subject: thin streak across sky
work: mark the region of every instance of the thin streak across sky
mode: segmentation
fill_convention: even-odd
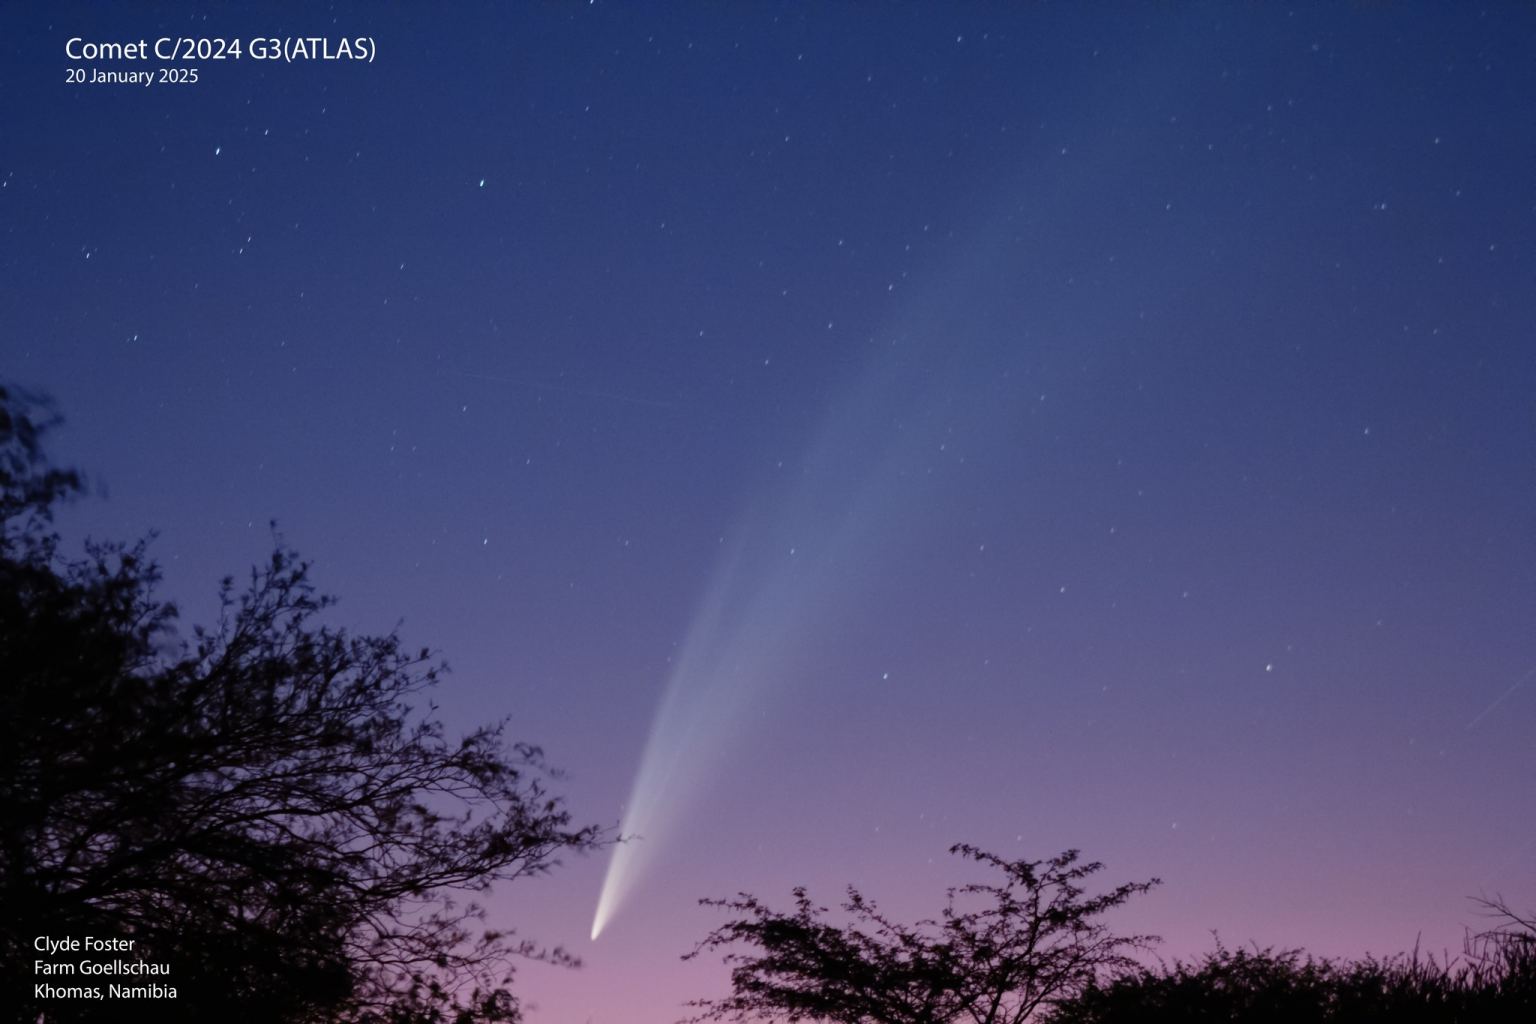
[[[1525,683],[1531,679],[1536,673],[1536,666],[1532,666],[1525,674],[1492,702],[1466,725],[1466,730],[1470,730],[1476,726],[1513,695],[1524,687]]]

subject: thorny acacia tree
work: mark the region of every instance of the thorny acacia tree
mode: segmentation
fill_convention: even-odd
[[[794,889],[794,910],[781,913],[746,893],[733,900],[702,900],[738,916],[708,935],[686,959],[711,951],[750,947],[748,952],[725,952],[724,959],[732,968],[732,995],[691,1004],[702,1011],[695,1021],[821,1021],[839,1024],[1023,1024],[1041,1010],[1074,996],[1096,978],[1135,966],[1128,954],[1155,941],[1152,935],[1115,935],[1099,918],[1158,884],[1158,880],[1124,884],[1093,896],[1081,884],[1103,865],[1080,862],[1076,849],[1042,861],[1008,860],[961,843],[950,851],[1003,873],[1000,882],[950,888],[940,918],[907,925],[893,921],[852,886],[842,907],[848,922],[833,924],[802,888]]]
[[[79,489],[79,477],[50,467],[39,443],[50,422],[35,399],[0,387],[0,954],[12,976],[3,999],[17,1021],[122,1019],[85,1001],[34,1000],[33,967],[35,935],[132,937],[144,959],[170,963],[178,998],[155,1005],[156,1020],[301,1021],[413,1024],[518,1020],[520,1007],[508,987],[513,959],[531,956],[572,963],[570,956],[485,928],[472,897],[500,881],[546,872],[562,851],[590,849],[604,840],[593,827],[578,827],[544,787],[550,774],[537,747],[505,744],[499,724],[452,739],[421,704],[440,673],[429,651],[404,650],[396,636],[358,636],[319,623],[328,600],[314,594],[305,564],[282,546],[241,591],[225,580],[218,623],[181,638],[175,608],[154,595],[159,575],[143,546],[95,545],[81,561],[64,558],[49,524],[53,506]]]

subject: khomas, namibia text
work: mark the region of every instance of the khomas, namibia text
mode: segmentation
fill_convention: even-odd
[[[58,986],[45,983],[34,984],[33,999],[88,999],[99,1000],[105,998],[128,999],[142,998],[153,999],[174,999],[178,997],[175,987],[153,983],[142,985],[126,985],[108,984],[105,993],[100,986]]]
[[[378,52],[373,37],[253,37],[246,39],[160,37],[152,42],[146,39],[123,41],[91,41],[72,36],[65,44],[66,57],[71,60],[118,60],[209,61],[249,59],[263,61],[279,60],[288,62],[318,60],[332,61],[341,60],[372,62]]]

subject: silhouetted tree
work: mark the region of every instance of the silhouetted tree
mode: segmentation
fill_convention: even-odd
[[[405,1024],[518,1020],[520,1007],[508,987],[513,960],[529,956],[573,963],[567,955],[485,927],[473,896],[497,882],[547,872],[562,851],[589,849],[603,840],[595,828],[578,826],[545,787],[550,774],[537,747],[505,744],[500,724],[451,740],[423,702],[441,671],[428,650],[406,651],[396,636],[357,636],[319,622],[330,601],[313,592],[306,565],[282,546],[242,589],[225,579],[218,622],[181,636],[174,607],[155,596],[159,573],[142,545],[92,545],[84,559],[65,559],[47,523],[53,505],[79,488],[78,476],[51,468],[39,444],[50,418],[29,396],[0,389],[0,944],[11,980],[0,1002],[15,1021],[125,1020],[123,1004],[36,999],[33,969],[35,936],[111,936],[135,939],[135,954],[170,965],[178,999],[152,1004],[156,1021],[312,1021]],[[75,977],[72,986],[130,980]]]
[[[1477,938],[1491,944],[1494,949],[1517,951],[1527,951],[1536,957],[1536,912],[1517,912],[1510,902],[1501,896],[1476,898],[1475,902],[1495,919],[1495,926],[1479,934]]]
[[[46,528],[55,505],[77,494],[83,485],[78,472],[52,467],[43,450],[42,437],[59,419],[45,398],[0,384],[0,553],[8,562],[46,559],[54,536]]]
[[[1043,1008],[1075,995],[1099,975],[1133,968],[1128,952],[1154,942],[1154,936],[1114,934],[1099,918],[1159,882],[1127,883],[1092,896],[1079,883],[1103,868],[1099,863],[1080,863],[1076,849],[1044,861],[1008,860],[961,843],[950,851],[1000,871],[1004,878],[996,884],[972,884],[949,889],[941,918],[905,925],[891,920],[855,888],[848,888],[845,923],[832,923],[801,887],[794,890],[794,910],[780,913],[747,893],[734,900],[703,900],[739,916],[711,933],[685,960],[706,952],[746,945],[751,951],[724,954],[732,969],[732,995],[691,1004],[703,1011],[695,1021],[824,1021],[839,1024],[1022,1024]]]

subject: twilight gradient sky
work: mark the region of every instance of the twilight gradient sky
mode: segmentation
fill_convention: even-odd
[[[937,910],[956,840],[1023,857],[1079,846],[1117,881],[1159,874],[1166,882],[1117,921],[1163,934],[1172,955],[1254,940],[1340,954],[1458,946],[1480,891],[1536,901],[1536,14],[1530,4],[647,5],[598,3],[263,5],[263,15],[152,4],[7,5],[0,12],[0,375],[53,393],[70,420],[56,447],[105,491],[62,520],[70,536],[159,534],[169,587],[194,620],[211,608],[216,579],[263,556],[274,516],[355,625],[440,646],[456,669],[439,698],[453,724],[505,715],[571,773],[563,789],[578,816],[643,834],[619,859],[588,857],[496,900],[500,920],[582,954],[584,971],[523,970],[534,1021],[660,1024],[725,983],[719,964],[677,960],[719,919],[694,901],[743,889],[780,898],[801,882],[830,902],[850,880],[907,917]],[[196,86],[65,85],[66,38],[375,36],[374,64],[202,63]],[[599,941],[587,938],[608,875],[612,906]]]

